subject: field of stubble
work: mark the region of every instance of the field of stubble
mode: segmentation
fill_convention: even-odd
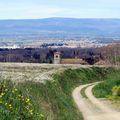
[[[15,82],[33,81],[36,82],[42,82],[46,80],[50,80],[52,79],[52,75],[55,73],[61,72],[65,70],[65,69],[72,68],[72,69],[81,67],[85,67],[87,66],[75,65],[62,65],[46,64],[40,64],[24,63],[0,63],[0,78],[2,79],[6,79],[11,80]]]

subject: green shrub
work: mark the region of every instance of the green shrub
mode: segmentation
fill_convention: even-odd
[[[108,96],[112,95],[112,88],[117,85],[118,87],[120,84],[120,80],[107,80],[104,82],[100,83],[93,88],[93,93],[96,97],[100,98],[104,98]]]
[[[5,81],[0,81],[0,120],[42,120],[44,119],[44,115],[42,113],[38,113],[35,111],[33,106],[29,98],[28,98],[24,96],[23,95],[18,89],[16,89],[14,84],[10,81],[7,81],[3,80]]]
[[[107,75],[113,73],[115,70],[112,68],[102,68],[95,67],[91,68],[86,68],[72,69],[68,69],[63,72],[59,74],[56,74],[53,76],[53,80],[49,81],[46,81],[46,83],[27,82],[26,82],[18,84],[19,89],[23,91],[24,93],[27,92],[33,102],[35,108],[38,110],[42,108],[42,112],[43,110],[46,112],[47,116],[47,120],[83,120],[82,114],[80,113],[75,104],[72,97],[72,92],[74,88],[80,85],[81,85],[94,82],[103,80],[107,78]]]
[[[27,98],[29,98],[32,105],[31,107],[33,111],[33,116],[29,116],[29,111],[26,111],[25,115],[24,114],[21,110],[21,115],[18,111],[14,111],[14,115],[9,112],[10,114],[8,115],[9,118],[1,119],[3,120],[18,120],[18,118],[21,118],[21,120],[28,120],[26,119],[33,120],[37,120],[41,119],[48,120],[83,120],[82,114],[80,113],[75,104],[72,97],[72,92],[74,88],[80,85],[81,85],[94,82],[103,80],[110,76],[111,74],[117,72],[112,68],[102,68],[94,67],[92,68],[88,68],[70,69],[65,70],[64,72],[59,74],[55,74],[52,81],[46,81],[46,83],[28,82],[19,83],[16,87],[17,87],[17,91],[15,94],[15,98],[11,97],[13,98],[13,101],[16,97],[16,102],[18,106],[19,109],[20,105],[23,110],[25,109],[25,105],[23,103],[19,103],[19,102],[16,96],[21,95],[26,99]],[[14,87],[14,86],[10,81],[10,85],[5,85],[7,86],[11,86],[9,91],[12,91]],[[11,95],[12,92],[10,92],[7,99],[5,99],[7,103],[8,102],[10,101],[9,99]],[[42,118],[37,118],[36,114],[39,110],[40,114],[40,115]],[[8,116],[7,115],[8,114],[4,115],[1,111],[0,116],[1,114],[0,118],[2,118],[2,116]],[[43,116],[40,111],[41,111],[44,113],[45,113],[43,118]],[[5,109],[3,105],[2,109],[4,108],[4,111],[8,110],[6,109]],[[16,108],[16,103],[15,106],[13,110]],[[27,97],[24,96],[28,95],[27,96]],[[28,113],[28,116],[25,116],[27,115]],[[23,116],[23,114],[24,115],[24,119]],[[1,103],[0,105],[1,107]]]
[[[118,86],[114,86],[112,89],[112,91],[113,95],[118,96],[120,96],[120,85]]]

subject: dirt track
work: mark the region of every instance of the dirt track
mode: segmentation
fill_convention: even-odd
[[[73,96],[74,100],[76,103],[79,109],[83,114],[85,120],[120,120],[120,112],[119,112],[116,110],[112,108],[110,107],[112,106],[107,106],[109,105],[102,102],[102,101],[94,97],[92,93],[92,88],[98,83],[94,83],[92,86],[92,84],[82,85],[76,88],[73,92]],[[83,88],[85,87],[88,86],[85,91],[85,93],[88,98],[83,98],[83,97],[80,93]]]

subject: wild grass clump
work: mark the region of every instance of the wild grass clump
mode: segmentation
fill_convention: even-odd
[[[108,76],[106,80],[104,82],[100,83],[93,88],[93,93],[96,97],[100,98],[104,98],[108,96],[112,96],[113,95],[113,91],[115,88],[113,87],[118,86],[120,85],[120,70],[116,70],[116,71],[110,73],[112,74],[108,74]]]
[[[19,83],[18,85],[14,85],[11,81],[0,81],[0,120],[83,120],[82,114],[79,112],[73,100],[72,96],[72,92],[74,88],[80,85],[81,85],[94,82],[99,81],[106,79],[111,75],[116,72],[116,70],[112,68],[104,68],[92,67],[94,68],[89,68],[69,69],[66,70],[62,73],[56,74],[53,76],[53,80],[49,81],[47,81],[44,83],[31,82],[27,82]]]
[[[15,86],[11,81],[1,80],[0,81],[0,120],[44,120],[44,116],[43,113],[39,112],[39,113],[35,111],[34,107],[30,99],[22,94],[22,92],[18,90]]]
[[[74,88],[80,85],[81,85],[94,82],[99,81],[106,79],[108,74],[110,74],[114,71],[116,71],[112,68],[101,68],[96,67],[92,68],[88,68],[70,69],[65,70],[64,72],[59,74],[55,74],[52,81],[46,81],[46,83],[42,83],[28,82],[20,83],[18,86],[20,90],[24,91],[24,93],[28,95],[31,99],[36,110],[40,110],[41,109],[45,114],[46,112],[47,120],[83,120],[82,114],[79,112],[73,100],[72,96],[72,92]]]

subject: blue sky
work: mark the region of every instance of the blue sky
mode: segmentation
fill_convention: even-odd
[[[0,3],[0,19],[36,19],[41,18],[56,17],[60,17],[79,18],[120,18],[120,0],[1,0]]]

